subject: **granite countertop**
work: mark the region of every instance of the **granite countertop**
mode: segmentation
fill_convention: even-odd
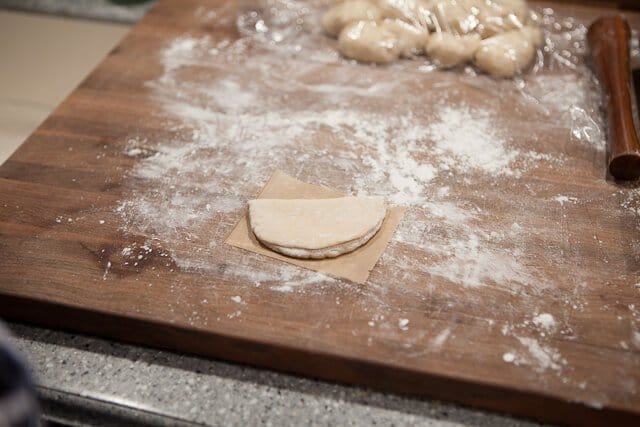
[[[125,344],[74,334],[10,323],[16,346],[28,359],[38,384],[44,410],[48,418],[78,425],[120,425],[137,423],[147,425],[190,425],[194,423],[212,425],[316,425],[451,426],[462,425],[485,426],[533,426],[539,424],[425,399],[415,399],[353,387],[338,385],[244,366]]]
[[[119,5],[107,0],[0,0],[0,8],[72,17],[77,18],[91,19],[114,22],[133,24],[143,17],[155,2],[151,0],[141,3],[130,5]]]

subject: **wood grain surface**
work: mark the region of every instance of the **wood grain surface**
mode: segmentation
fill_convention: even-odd
[[[640,196],[634,187],[619,187],[605,178],[605,152],[572,132],[579,115],[560,119],[521,103],[522,95],[511,82],[493,82],[486,76],[463,76],[455,72],[409,72],[401,68],[360,66],[346,62],[314,63],[296,53],[264,51],[250,43],[227,46],[237,38],[234,7],[216,0],[161,1],[0,168],[0,316],[12,319],[331,380],[458,402],[468,405],[572,425],[637,425],[640,415]],[[507,144],[520,152],[509,175],[492,176],[451,166],[419,189],[425,209],[410,205],[397,237],[390,244],[365,285],[339,282],[222,244],[243,213],[244,202],[257,194],[272,171],[279,168],[299,179],[351,193],[361,190],[394,196],[387,177],[370,172],[366,146],[354,145],[355,154],[345,150],[340,132],[319,125],[297,145],[277,145],[266,151],[241,151],[243,142],[221,146],[194,145],[198,150],[159,170],[149,169],[172,152],[189,147],[197,132],[180,124],[171,102],[226,103],[227,111],[204,110],[219,127],[206,138],[221,138],[224,120],[241,120],[245,111],[281,101],[292,123],[307,120],[303,113],[338,105],[345,114],[355,108],[384,114],[390,122],[399,109],[410,108],[414,119],[426,125],[437,120],[436,98],[496,113],[492,124],[508,131]],[[240,81],[262,94],[238,110],[241,99],[207,99],[206,86]],[[207,55],[224,54],[174,68],[166,58],[172,46],[192,45],[196,39]],[[402,91],[368,99],[354,84],[399,81]],[[571,6],[557,9],[586,23],[607,10]],[[352,96],[328,99],[326,89],[337,81],[351,84]],[[191,222],[170,216],[201,195],[204,201],[190,211]],[[414,162],[428,162],[436,154],[427,146],[412,151]],[[457,232],[467,237],[464,245],[437,249]],[[452,198],[438,201],[448,215],[435,214],[434,194]],[[554,327],[534,320],[542,313],[554,314]],[[632,28],[639,28],[640,16],[628,14]],[[468,221],[456,218],[451,212],[467,212]],[[477,270],[479,258],[485,262],[481,275]]]

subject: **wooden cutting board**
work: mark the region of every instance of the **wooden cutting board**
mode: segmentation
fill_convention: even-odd
[[[271,40],[237,39],[234,5],[220,1],[161,1],[0,168],[0,314],[6,318],[245,363],[321,378],[451,401],[565,424],[638,424],[640,410],[640,191],[607,181],[596,91],[580,72],[567,67],[515,82],[500,82],[463,72],[429,72],[417,61],[389,67],[363,66],[340,60],[307,15],[299,33],[266,33]],[[355,285],[222,244],[243,213],[246,201],[256,195],[276,168],[308,183],[324,185],[346,193],[376,193],[409,209],[366,284]],[[604,10],[558,6],[555,16],[577,16],[577,20],[557,20],[565,31],[575,31]],[[637,29],[640,15],[628,14]]]

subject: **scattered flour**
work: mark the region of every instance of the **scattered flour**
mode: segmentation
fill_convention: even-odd
[[[346,192],[383,195],[392,203],[412,206],[393,240],[421,249],[427,262],[415,260],[410,267],[465,287],[504,285],[519,288],[547,286],[547,280],[523,264],[521,246],[505,250],[504,242],[519,242],[526,231],[519,227],[484,229],[476,225],[494,214],[475,205],[462,204],[452,186],[442,186],[453,173],[474,178],[467,181],[490,184],[496,180],[516,180],[524,168],[550,162],[550,155],[515,148],[505,139],[503,125],[491,103],[476,105],[448,101],[450,87],[435,87],[414,96],[406,95],[397,104],[380,108],[381,102],[411,83],[410,74],[394,80],[365,79],[351,66],[328,71],[323,63],[308,61],[289,62],[273,52],[247,54],[247,40],[232,41],[184,35],[171,41],[159,55],[164,71],[160,77],[148,83],[153,97],[163,106],[173,138],[151,141],[143,135],[129,138],[125,154],[138,159],[131,177],[154,183],[149,190],[139,191],[134,187],[118,208],[130,231],[168,242],[201,242],[199,251],[172,249],[172,256],[180,268],[215,269],[219,247],[247,202],[275,169],[281,169],[306,181],[336,187],[351,183]],[[426,220],[446,227],[446,238],[432,239],[424,232],[413,233]],[[282,282],[272,289],[289,293],[297,288],[282,277],[272,275],[265,280]],[[265,279],[260,273],[243,271],[238,267],[229,270],[252,281]],[[325,75],[322,82],[307,80],[321,69]],[[537,83],[541,90],[554,83],[554,76]],[[235,72],[237,62],[243,62],[244,76]],[[538,100],[540,105],[551,103],[549,94]],[[310,273],[298,273],[298,278],[305,283]],[[570,84],[561,75],[558,89]],[[392,246],[385,256],[396,257]],[[184,73],[195,67],[199,73]],[[557,199],[560,204],[573,200]]]
[[[405,331],[408,330],[409,320],[410,319],[399,319],[398,322],[398,326],[401,330]]]
[[[452,240],[433,249],[443,254],[444,261],[428,267],[429,274],[446,279],[453,283],[458,283],[466,287],[477,287],[496,284],[510,284],[514,286],[520,286],[535,283],[535,279],[528,270],[519,263],[517,257],[497,247],[493,248],[490,243],[490,236],[478,230],[459,240]]]
[[[556,327],[556,323],[555,319],[551,314],[547,313],[543,313],[536,316],[532,319],[533,324],[547,331],[553,331]]]
[[[515,360],[515,356],[513,353],[509,352],[505,353],[504,353],[502,357],[505,362],[510,363],[514,362]]]
[[[492,237],[483,231],[470,229],[467,223],[479,214],[457,204],[453,193],[433,190],[440,187],[432,182],[454,170],[491,180],[513,175],[512,164],[521,154],[503,139],[499,122],[490,108],[458,104],[434,102],[432,121],[420,112],[426,96],[411,97],[394,107],[394,112],[367,107],[400,88],[404,82],[365,83],[340,71],[330,75],[322,84],[305,82],[304,78],[317,70],[318,65],[305,63],[294,69],[273,55],[245,55],[242,42],[215,41],[210,37],[183,36],[173,40],[159,55],[165,72],[149,84],[154,98],[165,108],[175,138],[151,142],[146,136],[132,136],[127,142],[126,155],[139,158],[131,176],[153,183],[150,190],[137,191],[135,187],[118,208],[129,230],[164,241],[197,242],[206,237],[208,246],[197,251],[173,250],[172,256],[180,268],[216,269],[215,252],[247,201],[275,169],[280,168],[313,182],[329,185],[353,180],[353,193],[383,194],[392,203],[417,206],[425,213],[447,222],[462,234],[424,248],[444,256],[443,260],[429,267],[429,273],[472,288],[488,283],[532,282],[530,275],[511,254],[486,246]],[[289,101],[294,93],[301,93],[314,100],[312,108],[302,108]],[[237,74],[228,64],[241,60],[249,78]],[[196,66],[203,77],[185,79],[183,71]],[[291,293],[295,286],[281,282],[274,290]],[[343,108],[340,104],[346,100],[359,103],[360,108]],[[333,138],[325,142],[317,137],[329,129]],[[325,170],[337,171],[335,183],[325,174]],[[296,170],[290,170],[290,159],[295,159]],[[302,283],[310,277],[299,273]]]
[[[436,351],[440,350],[449,337],[451,332],[451,328],[445,328],[431,341],[431,345],[430,347],[431,349]]]
[[[232,319],[237,318],[241,316],[242,312],[241,310],[238,310],[231,313],[227,314],[227,318],[230,319]]]
[[[571,75],[560,76],[543,74],[533,77],[528,88],[531,92],[532,86],[540,91],[538,95],[539,105],[544,108],[549,115],[556,114],[564,114],[569,113],[572,108],[589,104],[587,98],[593,91],[589,89],[590,81],[583,79],[577,79]]]
[[[539,341],[533,338],[517,336],[518,341],[526,348],[531,359],[530,362],[536,371],[541,372],[548,369],[559,370],[562,368],[562,364],[566,364],[566,362],[558,351],[548,346],[544,346],[539,343]]]
[[[477,169],[494,176],[503,175],[510,176],[515,173],[509,166],[518,156],[520,151],[513,149],[508,149],[500,134],[500,128],[495,126],[495,120],[488,110],[473,110],[465,106],[453,107],[445,106],[438,113],[438,121],[430,124],[428,128],[429,133],[436,143],[434,152],[441,157],[441,164],[452,168]]]
[[[561,205],[563,205],[566,203],[572,203],[574,204],[578,202],[578,199],[574,197],[562,195],[557,195],[551,199],[557,202]]]
[[[144,153],[144,150],[134,147],[135,148],[130,148],[125,151],[125,153],[127,156],[134,157],[138,156]]]

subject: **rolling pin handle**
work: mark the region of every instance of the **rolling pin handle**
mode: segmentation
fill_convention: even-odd
[[[640,145],[633,116],[631,89],[630,50],[630,41],[631,33],[628,23],[620,16],[606,16],[598,19],[589,26],[587,37],[596,75],[602,86],[607,99],[608,149],[609,154],[608,169],[612,176],[621,180],[635,180],[640,178]]]

